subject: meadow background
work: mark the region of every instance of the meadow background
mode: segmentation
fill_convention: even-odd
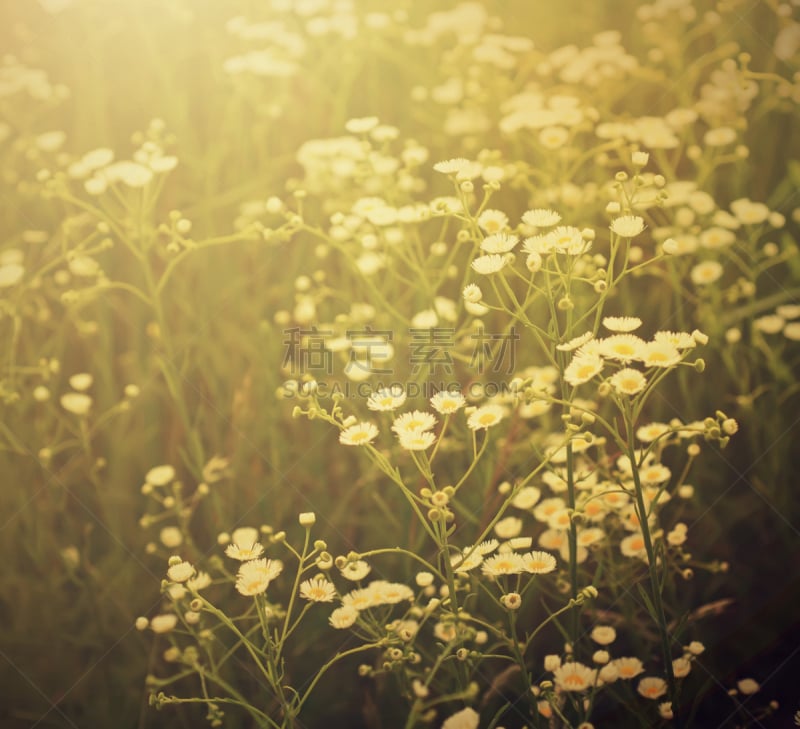
[[[505,159],[522,159],[556,185],[569,165],[549,164],[542,147],[498,132],[502,101],[538,79],[547,55],[565,46],[592,47],[599,32],[613,29],[639,68],[586,84],[590,66],[551,87],[589,100],[607,118],[657,117],[698,102],[715,69],[746,51],[756,93],[722,124],[733,129],[748,155],[708,149],[697,131],[704,167],[685,156],[691,140],[665,153],[677,173],[713,195],[721,208],[744,196],[782,214],[782,226],[761,225],[728,249],[725,280],[701,290],[692,287],[684,258],[664,277],[631,279],[618,312],[709,334],[703,377],[675,376],[652,405],[651,418],[694,420],[723,409],[740,427],[727,449],[709,446],[692,470],[693,500],[682,513],[692,533],[691,553],[704,564],[729,565],[679,583],[675,611],[708,608],[699,619],[705,673],[697,677],[695,727],[788,726],[799,707],[800,506],[798,500],[798,337],[756,322],[800,298],[798,159],[798,4],[745,0],[721,2],[560,2],[557,6],[514,0],[489,0],[475,4],[494,19],[479,31],[531,38],[535,49],[517,54],[510,66],[473,69],[457,24],[471,16],[454,14],[432,44],[409,45],[405,31],[424,27],[433,12],[458,8],[457,3],[215,0],[1,0],[0,10],[0,259],[4,268],[0,305],[0,727],[185,727],[203,725],[203,708],[150,708],[144,677],[164,672],[163,637],[135,629],[136,617],[158,613],[169,548],[159,541],[159,528],[176,523],[192,536],[191,554],[212,554],[219,533],[245,524],[295,530],[298,512],[317,512],[315,532],[335,555],[408,539],[409,521],[400,499],[373,487],[378,477],[321,422],[292,418],[292,404],[279,396],[286,378],[286,327],[332,321],[356,302],[382,301],[371,284],[408,316],[423,307],[411,283],[380,273],[364,275],[306,231],[294,229],[284,209],[298,209],[294,190],[309,189],[303,218],[322,221],[349,192],[315,183],[297,152],[309,140],[342,137],[348,120],[374,116],[429,150],[419,173],[430,196],[452,194],[433,163],[497,148]],[[89,151],[107,147],[126,160],[148,139],[160,157],[176,157],[177,165],[104,208],[111,225],[99,228],[82,183],[68,168]],[[303,726],[392,726],[393,701],[356,674],[357,660],[322,682]],[[575,219],[602,220],[598,182],[614,177],[616,158],[589,153],[569,208]],[[164,518],[142,494],[145,473],[164,463],[175,467],[192,515],[162,502]],[[91,374],[89,418],[68,411],[61,399],[76,373]],[[476,88],[451,100],[431,100],[431,89],[460,74]],[[301,666],[320,662],[325,647],[310,639],[294,648]],[[756,696],[733,701],[726,692],[745,676],[762,684]],[[248,52],[273,47],[288,67],[262,66]],[[123,223],[126,204],[141,212],[139,232]],[[279,17],[284,26],[248,34],[247,26]],[[527,190],[516,189],[503,201],[525,211]],[[246,717],[230,713],[227,726],[250,726]],[[774,699],[780,707],[762,718],[761,709]],[[655,8],[649,29],[640,9]],[[207,498],[195,496],[203,481],[211,487]],[[719,22],[703,25],[712,10]]]

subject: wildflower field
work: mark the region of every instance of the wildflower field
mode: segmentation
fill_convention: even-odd
[[[181,729],[208,726],[235,729],[575,729],[787,727],[800,724],[800,419],[800,2],[796,0],[562,0],[1,0],[0,28],[0,729]]]

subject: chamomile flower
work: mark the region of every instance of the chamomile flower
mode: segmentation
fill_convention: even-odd
[[[519,240],[518,236],[505,233],[494,233],[484,238],[480,245],[480,249],[486,253],[491,254],[503,254],[509,252],[518,244]]]
[[[480,256],[472,261],[471,268],[476,272],[482,275],[490,275],[499,272],[509,263],[509,259],[506,255],[494,254]]]
[[[172,582],[181,583],[185,582],[191,578],[195,573],[195,568],[190,562],[181,561],[171,565],[168,569],[167,576]]]
[[[427,450],[435,442],[436,437],[432,432],[426,431],[414,431],[410,432],[402,432],[398,434],[399,444],[403,449],[413,451],[418,451]]]
[[[685,332],[659,331],[655,333],[653,338],[655,342],[663,343],[667,343],[680,350],[685,349],[690,349],[695,347],[697,343],[691,333]]]
[[[655,700],[665,695],[667,691],[667,684],[663,679],[656,677],[644,677],[639,682],[637,688],[638,693],[642,696],[649,699]]]
[[[377,427],[373,423],[367,422],[362,422],[350,426],[343,429],[339,436],[339,442],[345,445],[356,446],[366,445],[376,438],[379,432]]]
[[[495,576],[515,574],[519,574],[526,571],[526,565],[521,555],[513,552],[508,552],[494,555],[486,558],[483,562],[482,567],[482,572],[489,576]]]
[[[547,522],[549,528],[557,530],[566,530],[570,528],[572,521],[570,510],[565,508],[566,509],[561,509],[551,514],[548,519]]]
[[[569,385],[576,386],[587,382],[602,371],[604,365],[604,361],[602,357],[578,352],[573,358],[565,370],[564,375],[564,379]]]
[[[257,528],[248,526],[235,528],[230,537],[230,541],[234,544],[241,547],[249,547],[258,541],[260,532]]]
[[[621,333],[610,336],[600,341],[599,348],[602,355],[608,358],[623,362],[627,362],[641,358],[645,343],[642,339],[632,334]]]
[[[312,602],[332,602],[336,593],[335,586],[328,580],[321,577],[306,580],[300,584],[299,593],[301,597]]]
[[[517,493],[511,501],[511,505],[518,509],[524,510],[528,510],[534,507],[541,497],[541,490],[533,486],[525,486]]]
[[[406,394],[401,385],[393,385],[393,386],[379,389],[372,393],[367,401],[367,406],[370,410],[377,411],[392,411],[403,405],[406,400]]]
[[[483,556],[479,550],[474,548],[467,548],[460,554],[456,554],[450,558],[452,568],[455,572],[464,574],[481,565],[483,561]]]
[[[500,551],[516,551],[525,549],[529,549],[532,545],[533,541],[532,537],[518,536],[509,539],[500,546]]]
[[[434,170],[443,174],[454,175],[468,170],[475,164],[466,158],[454,158],[438,162],[432,166]]]
[[[671,473],[670,469],[662,464],[654,463],[641,469],[639,475],[643,484],[660,484],[666,481],[671,477]]]
[[[251,560],[241,565],[237,574],[236,588],[239,593],[246,596],[252,596],[264,593],[272,580],[280,574],[283,568],[283,564],[280,560],[262,559]]]
[[[476,547],[477,551],[482,555],[486,555],[491,553],[497,549],[499,545],[498,539],[491,538],[480,543]]]
[[[605,537],[605,533],[602,528],[594,527],[580,530],[577,536],[578,546],[587,547],[602,541]],[[587,506],[596,510],[596,515],[599,520],[606,512],[595,502],[591,502]],[[586,515],[592,517],[587,508],[585,511]]]
[[[616,632],[614,628],[610,626],[604,626],[600,625],[594,627],[591,633],[591,639],[596,643],[604,646],[609,645],[616,640]]]
[[[705,261],[693,267],[690,272],[690,277],[693,283],[698,286],[702,286],[709,285],[716,282],[723,275],[723,267],[718,261]]]
[[[602,321],[604,327],[613,332],[620,333],[626,333],[631,332],[639,328],[642,324],[642,320],[637,317],[627,316],[629,317],[604,317]]]
[[[617,218],[613,220],[610,226],[611,231],[617,235],[624,238],[632,238],[641,233],[644,229],[644,221],[640,216],[626,215]]]
[[[477,223],[481,229],[491,236],[497,234],[506,229],[508,222],[508,217],[504,212],[493,209],[486,209],[477,217]],[[489,251],[492,252],[501,252],[499,251]],[[510,237],[516,238],[515,235]]]
[[[662,436],[670,430],[670,427],[666,423],[654,422],[639,427],[636,432],[636,436],[642,443],[650,443]]]
[[[526,211],[522,216],[522,222],[533,227],[551,227],[558,224],[561,220],[561,215],[553,210],[540,208]]]
[[[681,357],[679,351],[672,345],[666,342],[661,342],[656,341],[647,343],[643,351],[642,360],[645,366],[650,367],[659,367],[663,368],[670,367],[680,362]]]
[[[640,532],[636,532],[622,539],[620,543],[620,550],[623,555],[627,557],[636,557],[646,559],[646,551],[644,539]]]
[[[618,678],[623,679],[631,679],[644,672],[644,667],[640,659],[633,657],[620,657],[611,662],[617,670]]]
[[[617,393],[627,395],[634,395],[642,391],[647,384],[647,380],[643,374],[637,370],[630,368],[623,368],[610,377],[609,382]]]
[[[672,661],[673,669],[673,673],[676,678],[685,678],[691,671],[691,661],[685,657],[680,657]]]
[[[225,554],[229,557],[244,562],[258,558],[264,553],[264,546],[258,542],[252,542],[248,543],[240,542],[233,542],[226,547]]]
[[[554,250],[561,253],[566,253],[572,255],[579,255],[587,251],[591,246],[591,241],[584,238],[580,230],[571,226],[559,226],[546,235],[550,241]]]
[[[355,608],[351,606],[343,606],[334,610],[329,618],[329,624],[336,629],[346,629],[351,627],[357,620],[360,612]]]
[[[432,408],[443,415],[451,414],[465,406],[466,402],[464,397],[460,392],[454,391],[442,391],[436,393],[430,400]]]
[[[731,202],[730,207],[731,211],[742,224],[747,225],[758,225],[765,222],[769,216],[770,210],[765,204],[753,201],[746,198],[742,198]]]
[[[556,560],[554,556],[547,552],[536,550],[522,555],[522,559],[525,571],[534,574],[546,574],[556,570]]]
[[[593,338],[593,334],[590,330],[583,334],[573,338],[566,342],[556,345],[556,350],[567,352],[573,351],[583,346]]]
[[[566,692],[580,692],[584,691],[593,685],[596,679],[596,670],[590,668],[579,662],[569,662],[561,665],[553,672],[554,682],[559,689]]]
[[[416,410],[399,415],[393,422],[392,429],[398,436],[409,434],[417,434],[431,429],[435,426],[437,421],[435,416],[432,413]]]
[[[472,430],[487,429],[496,425],[502,420],[505,414],[505,409],[498,405],[489,404],[477,408],[469,417],[467,421],[467,426]]]
[[[483,299],[483,294],[479,286],[475,284],[469,284],[462,290],[462,296],[465,302],[472,303],[478,303]]]
[[[521,519],[517,517],[505,517],[495,524],[494,530],[498,537],[502,539],[509,539],[517,536],[522,532],[523,523]]]
[[[566,507],[566,503],[561,497],[552,497],[543,500],[534,508],[533,512],[534,518],[542,522],[547,522],[552,514]]]

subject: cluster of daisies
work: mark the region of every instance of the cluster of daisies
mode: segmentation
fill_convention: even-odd
[[[433,395],[429,401],[432,408],[438,413],[446,418],[465,407],[467,414],[467,426],[471,431],[485,430],[497,425],[507,413],[504,407],[494,403],[489,403],[479,407],[466,408],[466,398],[457,390],[442,390]],[[425,451],[437,442],[437,436],[433,431],[439,421],[432,412],[414,410],[399,414],[393,420],[391,428],[403,449],[411,451]],[[351,416],[343,421],[339,437],[340,443],[350,446],[364,446],[375,440],[379,434],[379,429],[374,423],[367,421],[357,422],[355,417]],[[368,399],[367,406],[371,411],[391,412],[402,406],[406,400],[406,394],[401,386],[395,385],[390,387],[380,388],[373,392]]]
[[[560,351],[575,352],[564,372],[564,381],[575,387],[588,382],[600,375],[609,362],[619,366],[607,380],[610,387],[616,394],[632,396],[642,392],[648,384],[646,373],[629,365],[636,363],[653,372],[673,367],[681,363],[688,352],[699,344],[705,344],[709,338],[697,329],[693,333],[682,332],[658,331],[650,342],[632,333],[642,325],[642,320],[637,317],[604,317],[603,326],[612,333],[608,337],[596,338],[591,331],[557,346]]]
[[[611,658],[610,646],[617,640],[617,631],[612,626],[598,625],[593,628],[590,635],[593,642],[599,646],[592,654],[593,668],[577,661],[568,652],[566,661],[556,654],[545,656],[544,669],[552,674],[557,698],[560,694],[592,691],[620,680],[634,680],[646,671],[641,659],[634,657]],[[690,673],[692,662],[706,650],[701,642],[693,641],[684,647],[682,656],[673,660],[673,672],[676,678],[684,678]],[[667,695],[667,682],[658,676],[642,676],[637,682],[637,692],[643,697],[655,701]],[[542,700],[538,702],[539,712],[547,718],[554,714],[550,701]],[[664,718],[672,718],[672,702],[666,701],[659,704],[659,713]]]
[[[329,624],[336,629],[345,629],[354,625],[362,612],[381,606],[392,605],[414,601],[415,593],[408,585],[384,580],[373,580],[366,585],[353,590],[341,596],[341,606],[334,609],[329,619]],[[363,570],[364,564],[362,559],[354,563],[358,572],[347,566],[342,571],[343,575],[347,575],[349,579]]]

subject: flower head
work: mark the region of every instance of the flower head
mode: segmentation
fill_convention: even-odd
[[[647,381],[643,374],[637,370],[630,368],[624,368],[613,374],[609,381],[617,393],[628,395],[634,395],[640,392],[645,388]]]
[[[513,552],[508,552],[487,557],[484,561],[482,567],[482,572],[487,575],[492,576],[515,574],[519,574],[527,570],[522,557],[518,554]]]
[[[670,367],[678,363],[681,358],[680,353],[677,348],[667,342],[652,341],[646,344],[642,353],[642,360],[645,366],[650,367],[659,367],[663,368]]]
[[[644,668],[642,663],[637,657],[623,657],[614,660],[612,663],[616,667],[619,679],[631,679],[644,672]]]
[[[460,392],[454,391],[443,391],[437,392],[430,400],[432,408],[444,416],[455,412],[465,405],[466,402],[464,397]]]
[[[587,382],[602,371],[604,364],[602,357],[596,355],[586,354],[579,351],[573,358],[565,370],[564,374],[564,378],[567,383],[573,386],[577,386]]]
[[[522,216],[522,222],[533,227],[550,227],[558,224],[561,220],[560,214],[550,209],[532,209],[525,212]]]
[[[264,593],[272,580],[280,574],[283,568],[283,564],[280,560],[262,559],[256,559],[242,564],[237,574],[236,588],[239,593],[246,596],[252,596]]]
[[[340,443],[353,446],[366,445],[376,438],[379,432],[377,428],[373,423],[367,422],[362,422],[348,427],[341,431],[339,438]]]
[[[443,174],[452,175],[457,175],[465,173],[469,173],[472,168],[475,167],[475,163],[465,158],[453,158],[447,160],[441,161],[433,165],[434,170]]]
[[[391,411],[403,405],[407,396],[401,385],[394,385],[390,387],[381,388],[373,392],[369,397],[367,402],[367,406],[370,410],[377,411]]]
[[[637,690],[639,694],[646,698],[655,700],[665,695],[667,690],[667,684],[663,679],[656,677],[644,677],[638,682]]]
[[[608,645],[614,642],[616,638],[616,632],[614,628],[610,626],[606,626],[598,625],[593,628],[591,635],[592,640],[600,645]]]
[[[596,679],[596,670],[590,668],[579,662],[569,662],[561,665],[553,671],[554,681],[557,687],[566,692],[581,692],[593,685]]]
[[[635,330],[642,325],[642,320],[637,317],[604,317],[602,321],[603,325],[604,326],[611,331],[627,333]]]
[[[503,269],[508,264],[509,259],[506,255],[494,254],[490,254],[481,256],[473,260],[471,264],[472,269],[478,273],[484,275],[488,275],[496,273]]]
[[[693,267],[690,272],[690,277],[693,283],[698,286],[702,286],[711,284],[717,281],[723,275],[723,266],[717,261],[710,260],[702,262]]]
[[[92,405],[93,401],[91,397],[85,393],[75,392],[70,392],[62,395],[60,401],[63,408],[70,413],[81,416],[87,415]]]
[[[614,219],[609,228],[617,235],[624,238],[631,238],[641,233],[644,229],[644,221],[640,216],[627,215]]]
[[[503,254],[509,252],[516,246],[519,241],[518,236],[504,233],[495,233],[484,238],[480,245],[481,250],[490,254]]]
[[[642,339],[632,334],[623,333],[613,335],[604,339],[599,342],[600,353],[605,357],[623,362],[627,362],[640,359],[642,355],[645,343]]]
[[[431,413],[423,411],[415,410],[400,415],[393,421],[392,430],[399,436],[413,434],[428,431],[434,427],[437,421],[435,416]]]
[[[487,429],[499,423],[505,414],[505,410],[501,406],[489,404],[478,408],[470,415],[467,422],[467,426],[473,430]]]
[[[170,580],[177,583],[187,582],[195,573],[195,568],[190,562],[181,561],[171,565],[168,569],[167,575]]]
[[[555,557],[547,552],[541,551],[532,551],[522,556],[522,560],[526,571],[533,574],[546,574],[556,570],[556,561]]]
[[[406,450],[415,451],[427,450],[436,441],[436,436],[431,431],[416,431],[412,432],[402,432],[398,434],[400,446]]]
[[[312,602],[332,602],[336,593],[335,586],[328,580],[321,577],[306,580],[300,584],[299,593],[301,597]]]
[[[351,627],[356,621],[358,619],[359,611],[355,608],[351,606],[343,606],[334,610],[329,618],[329,622],[331,626],[337,629],[345,629]]]

